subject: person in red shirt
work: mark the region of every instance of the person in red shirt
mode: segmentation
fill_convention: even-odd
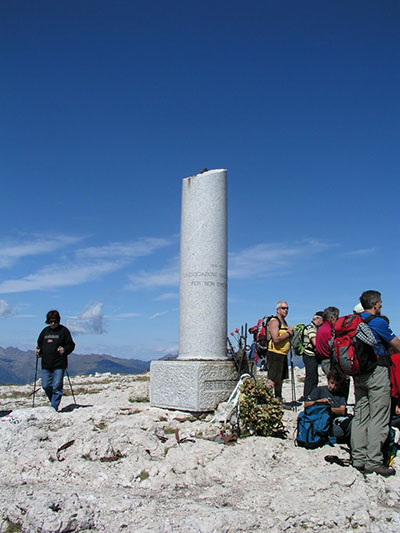
[[[324,309],[323,314],[323,324],[318,328],[316,338],[316,354],[319,358],[321,362],[321,367],[324,373],[327,375],[331,367],[331,359],[330,361],[331,351],[329,342],[332,337],[332,330],[336,321],[339,316],[339,308],[331,306]]]
[[[392,427],[396,427],[400,430],[400,352],[392,353],[396,350],[390,350],[389,348],[389,353],[391,353],[391,360],[392,364],[390,367],[391,391],[391,420],[390,424]]]

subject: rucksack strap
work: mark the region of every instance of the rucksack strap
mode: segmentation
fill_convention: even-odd
[[[271,316],[268,322],[269,323],[272,319],[276,319],[278,321],[278,325],[279,325],[278,329],[281,329],[282,323],[280,319],[276,316]]]
[[[272,316],[269,321],[268,324],[270,323],[272,319],[276,319],[278,322],[278,333],[282,326],[282,323],[280,319],[276,316]],[[268,340],[268,348],[269,350],[269,346],[272,341],[272,337],[269,331]],[[266,325],[266,331],[267,329],[268,325],[267,327]]]
[[[372,315],[371,313],[371,315],[367,317],[365,319],[361,319],[364,320],[362,321],[368,324],[371,320],[377,317],[377,315]]]

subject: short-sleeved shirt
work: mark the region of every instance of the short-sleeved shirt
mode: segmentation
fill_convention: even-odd
[[[332,327],[329,321],[326,321],[318,328],[316,336],[316,353],[323,359],[330,358],[331,352],[329,345],[329,341],[332,337]]]
[[[390,357],[386,347],[388,343],[396,337],[386,321],[379,316],[376,316],[367,323],[373,333],[377,343],[374,347],[374,351],[378,358],[378,364],[382,366],[390,366]],[[360,316],[363,319],[365,319],[372,314],[364,311]]]
[[[313,321],[304,328],[304,343],[305,351],[304,353],[309,356],[315,356],[315,349],[313,344],[312,343],[312,339],[315,339],[317,334],[317,327]]]
[[[328,386],[318,386],[311,392],[306,401],[315,401],[321,399],[329,398],[331,401],[331,407],[335,408],[339,408],[344,405],[346,405],[346,401],[345,397],[333,393],[329,391]]]

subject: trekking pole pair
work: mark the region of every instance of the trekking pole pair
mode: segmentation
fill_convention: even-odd
[[[38,362],[40,355],[37,355],[36,359],[35,374],[34,382],[33,387],[33,391],[32,395],[33,397],[32,404],[33,409],[35,405],[35,394],[37,389],[36,388],[37,375],[38,367]],[[77,405],[73,391],[71,382],[69,374],[67,369],[65,369],[65,373],[66,373],[70,388],[73,401],[75,406]]]

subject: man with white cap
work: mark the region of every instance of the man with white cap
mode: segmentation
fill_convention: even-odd
[[[362,307],[361,303],[357,303],[354,307],[353,309],[353,313],[358,315],[364,312],[364,308]]]

